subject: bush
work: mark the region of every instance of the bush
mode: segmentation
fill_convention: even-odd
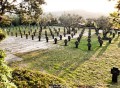
[[[12,79],[11,72],[12,70],[8,67],[4,61],[5,54],[3,50],[0,50],[0,88],[16,88],[16,86],[12,83],[10,81],[11,77]]]
[[[12,74],[13,78],[12,82],[14,82],[18,88],[49,88],[49,85],[52,84],[58,84],[62,86],[67,87],[67,85],[65,81],[52,75],[47,74],[35,71],[26,70],[22,69],[15,69]]]
[[[0,41],[4,39],[5,39],[6,36],[5,35],[0,28]]]

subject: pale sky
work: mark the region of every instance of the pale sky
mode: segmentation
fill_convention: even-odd
[[[117,2],[113,1],[109,2],[108,0],[46,0],[44,1],[48,4],[44,5],[43,6],[43,11],[46,12],[60,11],[75,10],[83,10],[91,12],[95,12],[98,13],[96,12],[105,13],[109,13],[114,11],[116,9],[114,8],[116,3]]]

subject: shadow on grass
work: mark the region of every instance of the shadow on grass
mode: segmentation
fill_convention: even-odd
[[[80,43],[79,48],[75,48],[75,46],[71,46],[74,44],[72,44],[69,46],[68,47],[69,50],[71,51],[71,50],[80,52],[78,54],[82,52],[84,54],[80,56],[82,57],[72,59],[72,60],[69,64],[69,66],[64,66],[62,67],[66,67],[64,70],[67,68],[68,71],[63,71],[65,72],[59,75],[61,76],[59,77],[63,78],[63,77],[66,73],[67,75],[69,71],[70,73],[75,71],[81,64],[88,60],[98,51],[100,47],[98,47],[98,43],[97,42],[96,44],[97,40],[93,41],[92,44],[93,45],[91,50],[89,51],[88,52],[87,45],[87,39],[85,38],[86,39],[82,39],[84,40]],[[59,70],[59,73],[61,73],[62,70]]]
[[[109,82],[109,85],[106,87],[111,88],[120,88],[120,75],[118,78],[118,83],[115,83]]]
[[[64,69],[59,70],[58,73],[58,74],[61,73],[63,73],[59,75],[60,78],[64,78],[65,75],[73,74],[71,73],[73,72],[78,68],[79,68],[80,65],[86,61],[87,61],[95,54],[98,49],[99,51],[99,47],[97,48],[93,51],[86,51],[86,53],[80,58],[82,59],[79,59],[71,61],[72,63],[69,64],[69,66],[65,66],[65,65],[62,66],[66,68]],[[64,70],[64,72],[62,71]],[[74,47],[74,49],[75,49],[75,48]],[[76,58],[75,57],[75,59],[76,59]]]
[[[98,54],[97,57],[101,56],[106,50],[109,45],[109,42],[107,42],[105,46],[103,46],[101,50]]]

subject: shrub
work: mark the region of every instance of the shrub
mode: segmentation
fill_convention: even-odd
[[[0,88],[16,88],[16,86],[12,83],[10,81],[11,77],[12,79],[11,72],[12,70],[8,67],[4,61],[5,54],[3,50],[0,50]]]
[[[15,69],[12,74],[13,78],[12,82],[14,82],[17,86],[19,88],[49,88],[49,85],[52,84],[58,84],[62,86],[66,87],[67,85],[65,81],[52,75],[47,74],[35,71],[26,70],[22,69]]]
[[[0,28],[0,41],[4,39],[5,39],[6,36],[5,35]]]

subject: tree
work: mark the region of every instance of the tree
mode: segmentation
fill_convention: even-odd
[[[103,39],[108,39],[107,36],[107,35],[109,32],[112,26],[112,22],[111,24],[110,21],[109,17],[102,16],[98,18],[95,20],[95,22],[97,26],[98,30],[101,29],[103,30]]]
[[[46,27],[47,26],[53,26],[54,24],[58,24],[58,21],[56,17],[54,16],[52,16],[54,15],[50,13],[46,14],[45,13],[41,15],[39,19],[40,19],[39,22],[40,24],[44,26],[45,29]]]
[[[81,24],[83,22],[83,18],[80,16],[76,14],[70,15],[72,14],[62,14],[59,18],[59,20],[62,26],[64,26],[68,31],[70,34],[70,28],[72,27],[73,28],[78,26],[80,22]]]
[[[108,29],[109,30],[111,28],[112,24],[111,25],[109,17],[102,16],[98,18],[95,20],[95,21],[97,25],[98,28],[104,30]]]
[[[2,18],[0,22],[0,26],[10,26],[11,23],[13,19],[8,16],[9,15],[6,15],[2,16]]]
[[[119,13],[117,12],[112,12],[114,13],[110,13],[110,18],[109,16],[110,20],[111,25],[112,23],[112,28],[117,29],[119,29],[120,27],[120,20]]]
[[[1,16],[5,14],[5,13],[18,14],[22,15],[26,14],[30,16],[32,20],[34,18],[35,21],[39,16],[39,15],[43,14],[42,13],[41,5],[46,3],[43,1],[45,0],[20,0],[22,1],[18,3],[17,0],[0,0],[0,20],[1,19],[3,18]]]
[[[86,21],[86,26],[89,27],[94,27],[94,23],[96,19],[92,18],[87,18]]]
[[[52,18],[50,24],[51,26],[54,25],[58,24],[58,22],[57,18]]]
[[[41,5],[45,3],[44,0],[25,0],[21,2],[19,7],[21,8],[18,10],[18,11],[20,15],[22,21],[20,22],[24,22],[22,23],[26,22],[26,19],[30,19],[28,21],[28,23],[37,22],[38,20],[38,19],[42,13]]]
[[[113,25],[112,26],[113,28],[118,29],[120,28],[120,0],[116,0],[114,1],[117,1],[116,6],[115,6],[117,10],[116,12],[110,13],[110,21]],[[113,1],[113,0],[109,0],[109,1]]]
[[[77,25],[77,24],[82,22],[83,18],[80,16],[76,14],[70,15],[72,14],[62,14],[59,18],[60,23],[64,26],[69,27],[70,26],[71,27]]]

